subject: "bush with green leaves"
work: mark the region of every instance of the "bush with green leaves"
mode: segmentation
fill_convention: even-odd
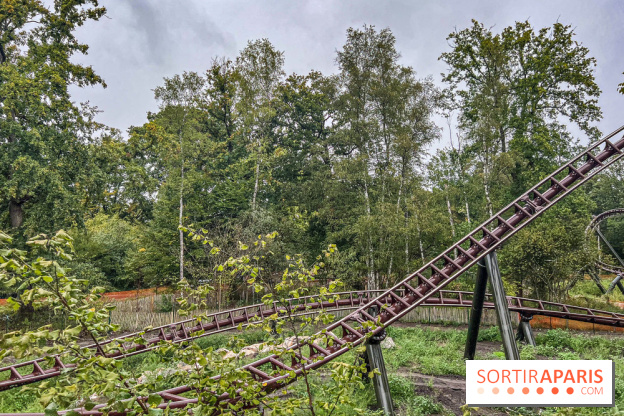
[[[140,368],[125,366],[121,360],[106,357],[106,353],[123,349],[117,340],[107,343],[109,334],[119,328],[108,322],[109,312],[113,307],[100,301],[101,287],[89,288],[89,282],[72,276],[60,263],[72,261],[73,240],[66,232],[60,231],[53,236],[39,235],[28,241],[29,251],[13,249],[11,237],[0,232],[0,283],[17,294],[7,301],[14,310],[26,307],[51,307],[56,314],[66,314],[71,324],[63,330],[54,330],[48,325],[33,331],[22,330],[10,332],[0,337],[0,359],[11,357],[18,360],[45,355],[51,366],[55,354],[73,368],[34,387],[28,386],[21,390],[29,397],[37,397],[46,414],[54,415],[61,409],[80,407],[90,410],[97,406],[103,411],[126,411],[134,415],[158,415],[164,412],[163,399],[154,392],[175,386],[186,385],[190,396],[198,400],[184,409],[167,409],[168,414],[230,414],[243,411],[247,415],[260,415],[261,408],[270,409],[274,415],[287,415],[304,408],[312,415],[330,415],[337,406],[356,406],[348,394],[354,387],[363,388],[361,377],[366,368],[356,360],[353,365],[338,361],[330,365],[329,379],[331,384],[332,400],[322,402],[312,397],[312,384],[306,364],[302,364],[305,395],[266,395],[263,385],[242,368],[244,361],[238,353],[235,358],[225,358],[226,352],[211,344],[161,342],[151,357],[160,363],[150,378]],[[300,256],[286,257],[287,266],[278,281],[266,280],[275,273],[262,267],[262,259],[269,254],[268,244],[277,234],[269,234],[248,245],[240,244],[240,256],[230,256],[227,262],[217,267],[219,273],[238,274],[260,294],[267,305],[281,305],[281,312],[248,326],[263,331],[268,350],[284,359],[293,358],[312,340],[316,326],[328,323],[334,318],[323,311],[315,316],[296,316],[288,307],[287,297],[314,295],[324,302],[335,299],[334,291],[341,286],[339,282],[331,282],[329,287],[316,286],[314,281],[323,264],[321,255],[315,264],[307,266]],[[184,295],[175,299],[179,316],[189,316],[207,307],[206,300],[213,288],[208,285],[193,287],[183,279],[176,287]],[[294,335],[299,345],[294,349],[283,348],[284,327]],[[233,342],[235,352],[249,340],[243,335]],[[294,380],[295,373],[284,371],[286,383]],[[147,341],[140,334],[131,340],[137,345]],[[236,401],[226,402],[219,400],[220,396],[239,397]],[[331,245],[322,255],[329,257],[336,248]],[[96,348],[85,348],[84,340],[93,344]],[[275,328],[279,336],[269,336]],[[190,303],[188,298],[200,299]]]

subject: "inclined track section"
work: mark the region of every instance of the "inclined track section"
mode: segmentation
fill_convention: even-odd
[[[578,187],[624,156],[624,136],[614,143],[610,140],[624,130],[624,126],[594,144],[558,169],[441,254],[376,299],[369,302],[339,321],[327,327],[312,339],[291,347],[304,353],[297,353],[290,364],[286,364],[275,354],[242,367],[261,383],[267,393],[291,383],[305,371],[313,370],[327,363],[365,341],[368,334],[376,334],[430,298],[489,253],[501,246],[504,242]],[[157,393],[164,399],[161,408],[180,408],[197,402],[197,398],[185,398],[179,395],[192,390],[187,385]],[[79,409],[82,415],[98,415],[103,414],[97,407],[90,411]],[[382,310],[376,318],[367,312],[372,307],[378,307]],[[220,400],[238,400],[237,397],[219,396]],[[113,412],[108,415],[122,415],[126,412]],[[354,320],[361,325],[354,325]],[[324,341],[325,346],[318,345]]]
[[[583,322],[594,323],[617,327],[624,327],[624,314],[604,311],[582,307],[513,296],[507,296],[509,310],[527,317],[531,317],[537,315],[553,317]],[[436,295],[427,299],[423,306],[461,307],[468,308],[472,306],[473,292],[461,291],[451,291],[441,290]],[[176,388],[161,392],[161,396],[166,399],[176,401],[180,407],[184,403],[189,404],[189,399],[178,395],[188,391],[183,388]],[[341,300],[357,299],[363,302],[372,294],[365,291],[342,293],[349,298]],[[495,305],[491,294],[487,294],[482,308],[494,310]],[[358,306],[354,303],[341,307],[336,307],[333,311],[354,309]],[[316,302],[311,304],[313,309],[327,308]],[[40,380],[37,376],[25,380],[30,383]],[[276,360],[270,360],[271,364],[280,365]],[[215,331],[203,335],[207,336],[222,331]],[[54,377],[59,374],[51,374],[44,378]],[[20,384],[13,383],[8,387],[13,387]],[[317,313],[314,311],[303,314]],[[288,372],[291,368],[284,367]],[[148,350],[139,350],[143,353]],[[4,371],[11,367],[6,367]]]

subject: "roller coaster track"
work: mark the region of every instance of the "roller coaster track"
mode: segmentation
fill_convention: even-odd
[[[285,307],[258,304],[204,315],[200,318],[189,319],[145,331],[126,335],[103,342],[100,346],[110,345],[110,349],[103,352],[106,357],[120,359],[154,350],[163,341],[178,343],[197,339],[219,333],[238,329],[238,325],[245,327],[251,324],[256,324],[273,315],[283,315],[287,312]],[[537,315],[560,318],[624,328],[624,315],[600,310],[513,296],[507,296],[509,310],[527,317]],[[73,368],[76,364],[64,363],[61,355],[45,358],[40,358],[0,368],[0,374],[6,374],[10,378],[0,381],[0,391],[58,376],[65,369]],[[337,299],[329,301],[318,301],[315,296],[288,299],[291,316],[298,317],[318,313],[318,311],[333,312],[352,310],[360,307],[384,292],[383,290],[342,292],[333,294]],[[472,306],[473,293],[464,291],[442,291],[430,298],[421,306],[463,307],[468,308]],[[494,309],[493,295],[487,294],[484,309]],[[32,367],[31,373],[21,374],[19,370]],[[142,337],[146,342],[139,344],[133,342],[138,337]],[[54,364],[49,368],[44,369],[49,361]],[[95,345],[90,345],[85,348],[97,349]]]
[[[292,382],[303,373],[320,367],[365,341],[368,333],[377,334],[415,308],[426,303],[428,299],[437,294],[447,285],[460,276],[485,256],[493,251],[559,201],[600,172],[624,156],[624,136],[614,143],[610,140],[624,130],[623,126],[590,146],[584,151],[560,167],[547,177],[432,260],[378,297],[370,301],[302,343],[291,348],[297,350],[289,365],[279,355],[270,355],[242,367],[261,383],[265,392],[272,392]],[[191,391],[190,386],[181,386],[156,393],[164,400],[158,408],[181,408],[197,403],[198,398],[188,398],[181,395]],[[78,413],[85,415],[103,415],[102,406],[96,406],[93,410],[77,409]],[[240,398],[220,395],[218,401],[234,401]],[[374,307],[380,308],[380,314],[374,318],[368,311]],[[126,411],[107,413],[112,416],[125,415]]]
[[[624,215],[624,208],[618,208],[606,211],[594,217],[588,226],[586,230],[586,234],[589,234],[589,232],[599,232],[599,226],[601,222],[611,217]],[[624,274],[624,265],[615,265],[604,263],[606,262],[598,261],[594,264],[600,269],[604,271],[618,275]],[[613,248],[609,246],[610,250]]]

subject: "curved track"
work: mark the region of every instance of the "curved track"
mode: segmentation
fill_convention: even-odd
[[[594,217],[588,226],[586,230],[586,234],[592,231],[599,231],[599,226],[601,222],[611,217],[624,215],[624,208],[617,208],[610,210],[606,211]],[[604,271],[618,275],[624,274],[624,265],[614,265],[605,263],[601,261],[597,261],[595,266]]]
[[[500,247],[504,242],[578,187],[624,156],[624,137],[619,137],[615,144],[610,140],[624,130],[624,126],[595,143],[547,177],[421,268],[384,293],[318,333],[312,341],[308,340],[291,348],[299,350],[289,364],[284,359],[274,354],[242,367],[261,383],[267,393],[278,389],[292,382],[305,371],[318,368],[367,340],[367,332],[377,334],[413,309],[421,305],[489,253]],[[192,391],[190,386],[182,386],[156,393],[164,400],[158,408],[182,408],[198,402],[196,398],[188,398],[180,395]],[[91,410],[77,409],[82,415],[102,415],[101,405]],[[381,311],[377,317],[371,316],[368,311],[372,307],[378,307]],[[219,401],[238,400],[238,397],[218,396]],[[126,411],[107,413],[111,415],[125,415]],[[368,327],[362,326],[368,320]]]
[[[239,317],[244,317],[243,326],[261,322],[272,315],[286,313],[286,307],[268,308],[263,303],[220,312],[178,322],[149,330],[144,334],[152,334],[143,345],[132,342],[138,336],[146,336],[138,332],[111,339],[101,344],[111,347],[104,352],[106,357],[119,359],[154,350],[162,340],[177,343],[189,341],[219,333],[238,329]],[[624,328],[624,314],[513,296],[507,296],[509,310],[527,317],[537,315],[560,318]],[[60,355],[27,361],[0,369],[0,374],[4,373],[8,377],[0,382],[0,391],[27,384],[33,383],[60,375],[63,369],[75,367],[75,364],[63,363]],[[302,316],[316,313],[321,309],[326,312],[346,311],[356,309],[374,299],[382,290],[374,291],[356,291],[336,293],[340,298],[335,301],[318,302],[311,296],[295,299],[289,299],[289,303],[300,302],[292,308],[292,316]],[[468,308],[472,306],[473,293],[465,291],[447,291],[441,290],[437,295],[426,300],[422,306],[464,307]],[[492,295],[486,294],[484,309],[495,309]],[[32,372],[25,374],[20,374],[19,370],[32,366]],[[53,361],[54,365],[49,368],[45,368],[48,361]],[[86,348],[96,349],[96,345],[90,345]],[[256,309],[254,314],[247,312]],[[392,299],[380,299],[385,302]]]

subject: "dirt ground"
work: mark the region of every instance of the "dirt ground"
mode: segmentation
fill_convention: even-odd
[[[456,416],[461,416],[460,407],[464,405],[465,399],[465,379],[461,376],[452,375],[448,376],[433,376],[407,372],[405,373],[399,373],[403,376],[411,379],[415,386],[415,394],[423,396],[428,396],[440,403],[449,411],[453,412]],[[473,412],[473,415],[485,415],[489,416],[496,415],[506,415],[506,413],[493,408],[479,408],[478,412]]]

